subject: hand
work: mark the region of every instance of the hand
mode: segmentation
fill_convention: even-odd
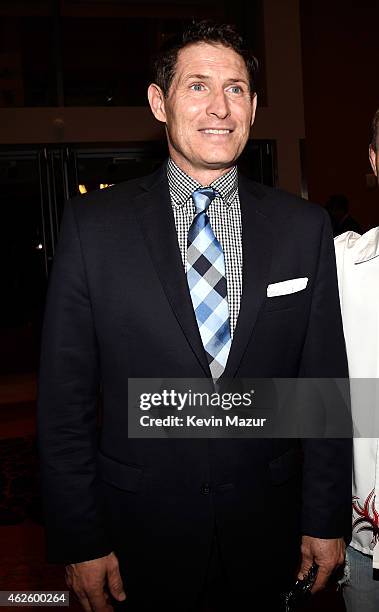
[[[74,563],[66,566],[66,582],[68,586],[75,594],[79,600],[82,606],[87,612],[96,611],[105,611],[109,612],[113,609],[109,602],[109,595],[105,589],[107,587],[114,598],[119,601],[124,601],[126,598],[121,577],[119,571],[119,567],[117,557],[112,551],[109,555],[88,561],[78,563]]]
[[[344,563],[345,555],[345,543],[343,538],[331,539],[321,539],[303,535],[301,548],[302,558],[301,568],[298,573],[298,578],[301,579],[307,574],[314,561],[319,567],[316,579],[311,591],[313,593],[321,590],[325,587],[330,576],[335,569]]]

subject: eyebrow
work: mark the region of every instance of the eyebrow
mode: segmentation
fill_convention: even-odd
[[[206,80],[210,78],[210,75],[198,74],[189,74],[185,79],[185,80],[196,79],[202,80]]]
[[[208,80],[213,77],[210,76],[212,75],[196,74],[190,74],[184,79],[187,81],[193,79],[204,80]],[[243,83],[247,85],[250,83],[243,78],[230,78],[225,81],[228,83]]]

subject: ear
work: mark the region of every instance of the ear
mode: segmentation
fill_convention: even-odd
[[[251,126],[253,125],[255,118],[256,111],[257,107],[257,95],[255,92],[251,101],[252,108],[251,125]]]
[[[150,106],[152,112],[156,119],[161,122],[166,123],[166,117],[164,97],[163,93],[160,87],[153,83],[148,86],[148,99]]]
[[[379,154],[375,152],[372,146],[370,144],[369,151],[369,158],[372,169],[376,177],[377,175],[378,177],[377,157]]]

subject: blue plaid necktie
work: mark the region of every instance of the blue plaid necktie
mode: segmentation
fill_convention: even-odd
[[[191,297],[203,345],[206,352],[212,377],[217,380],[224,370],[230,349],[231,341],[224,256],[223,249],[214,234],[206,211],[210,203],[218,194],[213,188],[203,188],[193,192],[192,196],[196,209],[196,215],[191,225],[188,233],[187,254],[187,278]]]

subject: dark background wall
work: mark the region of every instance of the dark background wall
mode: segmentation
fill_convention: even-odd
[[[365,228],[379,225],[379,198],[377,189],[367,187],[367,176],[370,172],[368,160],[369,126],[375,111],[379,106],[379,0],[366,0],[359,2],[344,0],[302,0],[300,4],[301,10],[304,100],[306,143],[305,148],[309,198],[323,204],[332,193],[344,193],[350,200],[352,214]]]

